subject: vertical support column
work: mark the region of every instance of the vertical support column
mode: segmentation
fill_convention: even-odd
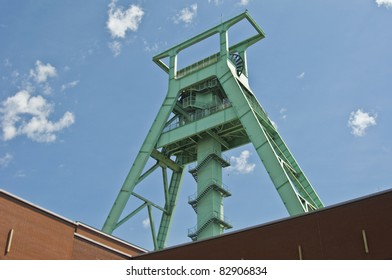
[[[169,80],[176,78],[177,72],[177,53],[173,53],[170,55],[169,66]]]
[[[228,55],[228,33],[226,27],[224,30],[220,31],[220,57],[226,59]]]
[[[212,190],[207,190],[210,186],[212,180],[216,180],[218,182],[222,182],[222,166],[217,160],[210,160],[204,164],[203,161],[212,153],[214,153],[221,157],[221,145],[218,141],[211,137],[206,137],[201,139],[197,147],[197,160],[199,166],[203,165],[197,173],[197,192],[199,197],[203,196],[198,203],[197,208],[197,228],[199,232],[197,239],[200,240],[209,237],[219,235],[223,233],[223,229],[220,224],[211,222],[203,229],[207,222],[214,216],[223,220],[223,198],[220,193]]]

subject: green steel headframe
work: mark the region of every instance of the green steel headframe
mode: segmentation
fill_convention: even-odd
[[[290,215],[300,214],[324,207],[320,199],[253,93],[249,86],[246,53],[247,48],[265,37],[262,30],[246,11],[184,42],[169,49],[154,57],[153,61],[169,75],[168,92],[115,201],[103,227],[103,231],[110,234],[146,207],[149,215],[152,238],[155,250],[164,248],[166,242],[186,165],[197,162],[189,171],[194,177],[197,183],[197,193],[190,198],[188,203],[194,208],[197,214],[197,226],[189,232],[188,236],[194,240],[202,239],[222,233],[224,229],[231,227],[223,215],[223,198],[231,195],[228,189],[222,182],[222,169],[231,163],[222,156],[223,152],[248,143],[252,143]],[[219,34],[220,44],[219,52],[177,71],[177,56],[183,50],[216,34]],[[135,192],[135,187],[139,185],[159,167],[162,171],[162,184],[165,204],[161,206]],[[228,29],[241,21],[247,21],[255,30],[257,34],[232,46],[228,42]],[[128,214],[122,213],[131,197],[139,199],[141,204]],[[162,215],[158,230],[156,230],[152,212],[153,208],[160,210]],[[147,166],[149,158],[156,162],[151,167]],[[170,65],[164,64],[163,59],[168,59]]]

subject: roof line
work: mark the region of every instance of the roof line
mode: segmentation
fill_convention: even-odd
[[[0,194],[3,194],[13,199],[24,203],[27,205],[37,209],[56,218],[63,220],[74,225],[76,225],[76,222],[71,220],[42,207],[37,205],[22,198],[8,192],[3,189],[0,189]]]

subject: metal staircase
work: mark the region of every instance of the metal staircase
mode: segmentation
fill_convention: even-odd
[[[198,194],[197,192],[194,194],[188,197],[188,203],[192,206],[196,213],[197,213],[197,205],[200,200],[210,191],[215,191],[219,193],[222,197],[227,197],[231,196],[229,189],[226,185],[221,182],[220,182],[215,179],[211,178],[207,185],[202,193]]]
[[[200,227],[196,226],[190,229],[188,229],[188,237],[189,237],[194,241],[196,241],[200,233],[204,230],[211,224],[213,223],[218,224],[224,229],[228,229],[232,228],[232,225],[228,222],[226,218],[219,213],[215,211],[209,214],[204,220],[203,225]]]
[[[200,169],[201,170],[210,160],[214,160],[220,163],[220,164],[223,168],[226,167],[230,166],[230,161],[229,159],[222,156],[218,155],[216,151],[213,151],[205,157],[196,167],[190,166],[188,171],[194,178],[196,182],[198,182],[197,175]]]

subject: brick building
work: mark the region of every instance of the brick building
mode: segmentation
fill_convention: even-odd
[[[92,260],[97,259],[129,259],[136,255],[146,252],[145,250],[116,238],[108,235],[81,223],[71,221],[1,190],[0,191],[0,259],[88,259]]]
[[[392,259],[392,190],[387,191],[322,209],[317,211],[248,228],[201,241],[188,243],[149,253],[138,247],[83,224],[66,219],[14,196],[0,189],[0,259],[164,259],[310,259]]]

